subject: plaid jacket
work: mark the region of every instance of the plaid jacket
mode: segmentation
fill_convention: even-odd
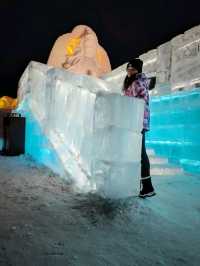
[[[136,75],[136,78],[129,87],[125,90],[123,90],[125,96],[140,98],[144,99],[145,103],[144,113],[143,128],[144,130],[148,131],[150,128],[150,117],[149,98],[149,94],[148,89],[149,85],[149,81],[145,74],[144,73],[140,73]]]

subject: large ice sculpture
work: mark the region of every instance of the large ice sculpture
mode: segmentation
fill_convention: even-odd
[[[31,62],[20,79],[18,95],[20,100],[19,111],[24,112],[27,118],[26,152],[31,155],[37,160],[46,164],[61,174],[67,173],[79,189],[83,191],[95,190],[103,196],[113,198],[120,198],[133,195],[138,187],[140,172],[141,146],[141,133],[144,108],[144,104],[143,100],[126,97],[109,91],[109,83],[97,78],[85,75],[79,75],[57,68],[52,68],[36,62]],[[47,154],[48,163],[47,164],[45,154]],[[41,156],[40,149],[43,155]]]

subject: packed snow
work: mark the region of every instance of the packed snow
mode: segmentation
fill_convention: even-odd
[[[0,156],[0,265],[11,266],[53,265],[98,266],[144,266],[153,265],[180,266],[185,265],[198,266],[200,261],[200,236],[199,232],[200,224],[200,203],[199,199],[200,189],[200,176],[193,176],[179,172],[174,168],[176,175],[173,174],[173,166],[163,165],[167,162],[150,155],[152,165],[153,181],[157,194],[154,198],[141,199],[136,196],[121,200],[115,200],[109,201],[94,194],[77,194],[71,185],[47,168],[38,164],[30,158],[25,156],[12,157]],[[167,173],[167,166],[172,171]]]

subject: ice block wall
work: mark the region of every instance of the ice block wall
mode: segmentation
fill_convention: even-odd
[[[143,72],[149,77],[156,77],[156,84],[155,88],[149,93],[153,96],[160,95],[164,95],[185,89],[191,89],[200,86],[200,25],[195,27],[194,27],[184,33],[177,36],[171,40],[167,42],[162,44],[155,49],[150,50],[144,53],[139,56],[143,62]],[[101,77],[112,85],[113,91],[120,92],[122,87],[123,81],[126,75],[126,63],[114,70],[110,73]]]
[[[182,88],[192,87],[196,84],[198,87],[200,84],[200,29],[200,25],[199,25],[174,38],[171,42],[172,48],[172,52],[171,75],[171,82],[172,90],[176,90]]]
[[[141,143],[141,133],[144,108],[144,104],[143,100],[130,98],[109,91],[109,83],[94,77],[83,75],[77,75],[61,69],[49,68],[45,65],[34,62],[32,62],[27,68],[20,81],[19,95],[21,103],[19,107],[19,111],[24,112],[28,120],[26,152],[36,158],[42,163],[46,163],[46,156],[40,156],[41,147],[48,155],[48,164],[52,169],[51,162],[54,161],[57,169],[62,165],[62,174],[65,172],[79,189],[83,191],[95,190],[103,196],[113,198],[120,198],[130,196],[136,193],[138,188],[140,173]]]
[[[179,90],[186,89],[190,89],[199,86],[200,82],[200,25],[199,25],[177,36],[171,40],[159,46],[155,49],[149,51],[139,56],[144,62],[144,67],[143,71],[150,77],[152,76],[156,76],[157,83],[156,84],[156,88],[150,93],[153,95],[162,95],[170,93]]]
[[[200,88],[189,90],[182,92],[178,92],[174,94],[170,94],[165,96],[155,97],[151,98],[150,106],[151,110],[151,128],[147,138],[147,145],[155,150],[156,154],[166,157],[173,162],[180,164],[187,172],[200,173],[200,139],[199,135],[200,129]]]
[[[143,72],[147,74],[149,76],[156,76],[157,68],[157,62],[158,60],[157,51],[158,50],[154,49],[152,50],[151,50],[144,54],[140,55],[140,58],[143,62]]]

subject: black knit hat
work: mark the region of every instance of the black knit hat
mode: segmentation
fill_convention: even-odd
[[[131,67],[135,68],[138,72],[139,73],[143,72],[142,71],[143,63],[143,61],[138,58],[136,58],[131,60],[130,60],[127,65],[127,68]]]

